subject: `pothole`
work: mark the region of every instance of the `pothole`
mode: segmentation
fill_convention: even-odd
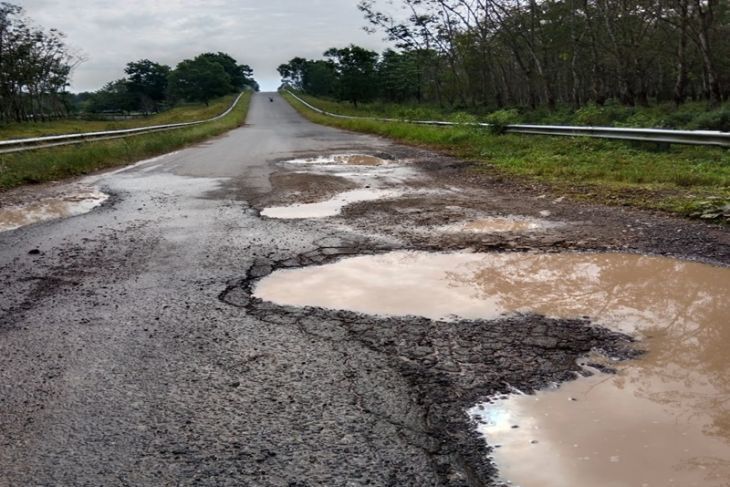
[[[308,158],[285,161],[290,164],[307,164],[316,165],[339,164],[359,166],[381,166],[389,163],[388,160],[375,156],[364,154],[336,154],[309,158]]]
[[[417,315],[437,320],[452,317],[472,319],[495,319],[506,313],[531,312],[558,318],[588,317],[597,324],[642,337],[648,352],[643,358],[614,365],[616,375],[598,373],[532,396],[514,395],[502,400],[480,404],[469,412],[483,423],[480,427],[490,445],[500,444],[493,457],[504,479],[523,486],[644,485],[721,485],[730,475],[730,360],[730,327],[726,326],[730,310],[730,270],[667,258],[622,254],[500,254],[400,252],[356,257],[321,266],[277,271],[260,281],[253,292],[256,297],[282,305],[310,306],[392,316]]]
[[[356,203],[398,197],[404,194],[403,190],[393,189],[373,189],[365,188],[363,189],[357,189],[344,192],[324,201],[312,203],[299,203],[285,206],[271,207],[266,208],[261,211],[261,215],[269,218],[282,219],[293,219],[324,218],[338,215],[346,205]]]
[[[98,206],[108,199],[108,195],[96,189],[81,189],[77,191],[56,197],[43,198],[26,204],[6,206],[0,209],[0,232],[12,230],[32,224],[44,221],[74,216],[86,213]]]
[[[551,221],[520,216],[509,216],[505,217],[489,217],[437,227],[437,231],[448,233],[517,233],[538,231],[556,227],[560,225]]]

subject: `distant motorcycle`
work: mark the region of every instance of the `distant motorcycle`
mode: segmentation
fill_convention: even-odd
[[[269,100],[272,104],[274,101],[274,99],[270,97],[269,96]]]

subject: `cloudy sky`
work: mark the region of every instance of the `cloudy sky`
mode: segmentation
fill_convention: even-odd
[[[359,0],[84,0],[9,0],[24,7],[26,15],[45,28],[55,27],[67,35],[67,43],[84,54],[87,60],[74,71],[71,91],[96,90],[108,81],[123,77],[123,67],[127,62],[144,58],[174,66],[179,61],[207,51],[225,51],[241,62],[252,66],[263,90],[275,90],[281,82],[275,68],[295,56],[318,58],[328,47],[343,46],[352,42],[379,51],[386,45],[381,34],[367,34],[361,28],[366,24],[356,6]]]

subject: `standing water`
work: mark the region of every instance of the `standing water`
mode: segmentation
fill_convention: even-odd
[[[621,254],[495,254],[395,252],[383,255],[354,257],[326,265],[276,272],[261,281],[255,290],[255,296],[284,305],[307,305],[385,315],[422,315],[436,320],[450,317],[492,319],[506,313],[533,312],[560,318],[590,317],[595,323],[642,338],[648,352],[643,358],[619,364],[617,375],[596,374],[535,395],[517,396],[477,405],[470,412],[491,445],[498,445],[493,457],[504,479],[524,487],[623,486],[727,486],[730,472],[730,269],[666,258]]]
[[[61,196],[45,198],[22,205],[13,205],[0,208],[0,232],[16,229],[31,224],[49,220],[68,217],[87,213],[108,199],[108,195],[94,189],[81,189]]]

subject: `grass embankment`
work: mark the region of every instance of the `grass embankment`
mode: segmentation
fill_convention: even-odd
[[[102,169],[131,163],[168,152],[220,134],[240,126],[245,123],[252,94],[246,93],[242,97],[235,109],[224,118],[211,122],[191,127],[104,141],[93,142],[13,153],[0,154],[0,191],[26,184],[45,182],[86,174]],[[226,97],[211,105],[211,116],[217,115],[229,107],[235,97]],[[217,107],[217,111],[212,111],[213,104]]]
[[[522,135],[494,135],[484,129],[465,127],[444,128],[396,122],[388,123],[366,120],[343,120],[316,114],[286,94],[288,101],[307,118],[315,122],[336,127],[390,137],[402,142],[424,145],[460,158],[477,161],[477,171],[496,172],[528,182],[537,181],[547,185],[556,192],[577,198],[607,203],[665,210],[684,215],[716,215],[716,219],[722,219],[722,208],[730,202],[730,151],[717,148],[680,146],[674,145],[662,152],[624,142],[574,137],[557,137]],[[313,105],[335,113],[355,113],[355,108],[342,104],[306,97]],[[357,115],[368,115],[360,111]]]
[[[589,104],[578,109],[565,105],[559,106],[554,110],[543,108],[534,110],[516,109],[489,111],[485,108],[453,109],[424,104],[395,104],[382,102],[362,103],[355,107],[351,104],[299,95],[304,99],[327,111],[349,115],[369,116],[410,120],[441,120],[459,122],[493,122],[516,124],[575,125],[631,127],[730,131],[730,102],[710,110],[705,102],[689,102],[677,107],[670,103],[663,103],[645,107],[630,107],[611,101],[602,106]]]
[[[211,118],[225,111],[231,104],[235,96],[228,96],[211,101],[209,105],[198,103],[184,104],[158,114],[134,119],[119,121],[109,121],[77,120],[70,119],[45,122],[36,122],[14,123],[0,125],[0,140],[24,138],[76,133],[113,130],[195,121]]]

